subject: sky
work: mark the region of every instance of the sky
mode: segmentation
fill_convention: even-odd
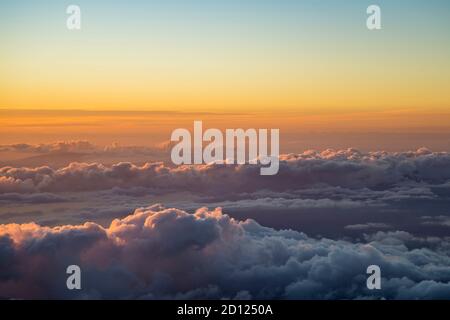
[[[1,1],[0,33],[2,48],[0,55],[0,107],[7,109],[48,109],[214,111],[231,112],[238,110],[280,112],[307,112],[320,113],[403,109],[448,111],[450,95],[447,89],[450,84],[450,42],[448,38],[450,4],[446,1],[377,1],[382,11],[382,31],[369,31],[366,27],[366,9],[373,1],[277,1],[273,0],[221,1],[210,0],[166,1],[75,1],[82,11],[82,31],[68,31],[65,26],[67,1]]]
[[[370,31],[366,28],[366,10],[373,0],[228,0],[100,1],[1,0],[0,5],[0,298],[79,299],[184,299],[207,298],[230,299],[450,299],[450,283],[450,23],[450,1],[376,0],[381,9],[382,30]],[[205,128],[280,129],[279,173],[261,177],[258,165],[204,164],[175,166],[170,159],[171,132],[178,128],[193,129],[193,121],[200,120]],[[66,266],[77,263],[83,271],[83,290],[66,290]],[[82,30],[69,32],[66,27],[66,7],[72,3],[81,6]],[[371,291],[366,287],[368,265],[379,265],[382,271],[382,290]]]

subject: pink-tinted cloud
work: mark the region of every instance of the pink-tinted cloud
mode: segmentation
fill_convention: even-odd
[[[237,221],[223,214],[219,208],[212,211],[202,208],[192,215],[177,209],[167,209],[157,205],[147,208],[139,209],[124,219],[115,219],[107,229],[91,222],[76,226],[42,227],[35,224],[12,224],[0,226],[0,296],[7,298],[253,298],[304,298],[321,299],[344,298],[450,298],[450,256],[450,239],[417,238],[406,232],[379,233],[367,238],[367,243],[354,243],[324,239],[313,239],[299,232],[266,228],[251,220]],[[65,268],[72,263],[82,268],[82,291],[68,291],[65,286]],[[378,264],[382,271],[382,291],[367,291],[365,282],[367,265]]]
[[[308,151],[300,154],[280,155],[280,170],[278,175],[269,177],[260,177],[258,166],[215,165],[184,166],[173,167],[160,163],[150,163],[140,166],[129,163],[119,163],[108,167],[98,163],[73,163],[66,167],[58,169],[48,167],[26,168],[0,167],[0,193],[13,192],[23,193],[30,192],[89,191],[110,189],[116,187],[145,187],[171,191],[182,191],[186,190],[209,193],[226,194],[233,192],[253,192],[264,189],[278,191],[297,189],[309,186],[329,185],[353,189],[357,188],[384,189],[408,183],[426,183],[435,184],[444,183],[450,179],[450,153],[433,153],[425,149],[420,149],[414,152],[396,153],[378,152],[364,153],[352,149],[337,151],[328,150],[321,152]]]

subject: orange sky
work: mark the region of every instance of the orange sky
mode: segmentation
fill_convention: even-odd
[[[147,112],[141,111],[131,112],[109,111],[36,111],[0,110],[0,144],[23,143],[47,143],[65,140],[85,140],[102,145],[109,145],[115,142],[125,145],[153,145],[169,140],[171,131],[178,128],[192,129],[194,120],[202,120],[205,128],[279,128],[281,133],[281,144],[283,152],[292,152],[312,148],[322,149],[330,147],[335,148],[357,147],[363,149],[377,150],[381,149],[398,150],[412,149],[424,146],[433,147],[438,150],[450,149],[450,112],[430,112],[404,109],[399,111],[361,112],[343,112],[331,114],[285,113],[254,113],[250,112],[234,113],[189,113]]]
[[[117,141],[129,144],[147,144],[168,139],[171,131],[179,127],[190,127],[193,120],[202,120],[208,127],[280,128],[282,136],[303,137],[308,134],[329,134],[311,146],[336,145],[336,134],[346,134],[338,145],[364,144],[353,139],[351,134],[411,134],[419,144],[434,145],[438,139],[440,148],[445,148],[450,124],[450,45],[448,41],[448,4],[443,3],[436,7],[418,3],[407,11],[398,3],[390,2],[383,5],[384,28],[371,32],[365,26],[366,6],[359,1],[350,1],[337,5],[335,1],[325,1],[320,6],[316,2],[294,1],[282,4],[273,0],[266,3],[234,1],[215,2],[204,8],[195,2],[181,2],[173,6],[160,2],[142,2],[131,5],[112,4],[107,9],[90,1],[80,1],[82,10],[87,12],[81,31],[68,31],[65,25],[65,10],[59,5],[38,6],[29,2],[16,1],[1,7],[6,14],[0,21],[2,44],[0,52],[0,116],[0,143],[23,142],[46,142],[81,138],[106,144]],[[394,139],[391,147],[405,148],[417,145]],[[377,147],[376,138],[371,137],[371,146]],[[41,110],[39,114],[17,110]],[[379,137],[378,145],[382,148],[384,138]],[[86,110],[91,112],[73,112],[68,110]]]

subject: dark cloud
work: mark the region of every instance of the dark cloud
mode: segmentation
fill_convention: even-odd
[[[10,298],[237,298],[284,298],[343,299],[364,298],[412,299],[450,298],[450,238],[420,238],[405,232],[380,232],[367,236],[365,243],[353,243],[341,240],[315,239],[297,231],[271,229],[260,225],[253,220],[237,221],[222,213],[220,209],[209,211],[204,208],[191,215],[179,209],[166,209],[159,204],[148,208],[136,210],[133,214],[120,220],[115,219],[107,229],[91,222],[77,226],[41,227],[35,224],[13,224],[0,226],[0,296]],[[82,291],[70,291],[65,288],[65,268],[70,264],[78,264],[82,269]],[[369,291],[366,287],[366,267],[373,264],[380,265],[382,272],[382,291]]]
[[[434,153],[422,148],[414,152],[394,153],[380,152],[364,153],[350,149],[341,151],[307,152],[281,156],[280,169],[278,176],[260,177],[258,166],[209,165],[172,167],[159,163],[140,165],[121,163],[109,166],[98,163],[76,163],[57,169],[48,167],[26,168],[0,167],[0,203],[8,205],[3,214],[10,214],[11,204],[23,204],[21,211],[26,212],[26,205],[47,204],[68,201],[66,212],[49,210],[52,216],[38,215],[35,220],[53,225],[62,221],[97,221],[78,225],[62,225],[51,228],[32,224],[10,224],[0,226],[0,297],[17,298],[310,298],[318,299],[347,298],[386,298],[390,299],[435,298],[450,299],[450,240],[448,236],[448,208],[450,204],[450,153]],[[224,207],[236,220],[218,210],[199,209],[194,215],[179,209],[164,209],[161,205],[137,210],[133,215],[125,216],[128,209],[153,202],[155,196],[166,197],[179,208],[190,210],[204,205]],[[71,264],[81,265],[83,272],[83,291],[67,291],[65,268]],[[383,278],[381,291],[367,291],[365,268],[371,264],[379,264]],[[121,147],[114,146],[109,150],[92,150],[88,152],[127,153]],[[282,228],[292,228],[314,234],[315,239],[297,231],[287,231]],[[332,235],[334,239],[322,239],[317,235]],[[267,227],[262,226],[246,217],[252,217]],[[71,149],[90,147],[76,144]],[[110,224],[110,220],[115,217],[124,217]]]
[[[37,210],[33,211],[17,212],[8,212],[0,214],[0,219],[26,219],[34,219],[37,217],[42,216],[45,214],[41,211]]]
[[[14,202],[34,204],[51,203],[66,202],[68,199],[60,195],[55,194],[51,193],[34,193],[30,194],[10,193],[0,194],[0,203],[10,203]]]
[[[423,221],[422,224],[427,225],[431,225],[431,226],[435,225],[440,226],[450,227],[450,216],[424,216],[422,217],[421,217]]]
[[[88,219],[102,224],[109,223],[106,219],[125,216],[129,209],[157,202],[163,202],[182,209],[189,210],[204,206],[223,206],[228,214],[241,219],[252,218],[267,226],[300,230],[313,235],[325,235],[336,239],[344,237],[361,238],[367,229],[373,231],[387,229],[370,227],[370,223],[381,223],[422,236],[433,234],[442,236],[449,232],[445,220],[423,220],[420,216],[448,216],[450,203],[450,154],[445,152],[435,153],[423,148],[416,151],[399,153],[383,152],[363,153],[353,149],[342,150],[308,151],[298,154],[281,155],[279,175],[262,177],[257,166],[209,165],[171,167],[162,163],[149,163],[140,165],[124,162],[111,165],[96,163],[75,163],[59,169],[47,167],[26,168],[4,167],[0,169],[0,202],[20,204],[28,211],[36,208],[25,208],[28,204],[64,201],[61,197],[68,197],[67,211],[62,216],[69,217],[71,223],[80,223]],[[123,151],[121,146],[112,146],[113,150]],[[9,208],[1,208],[0,212],[14,211]],[[37,219],[41,224],[46,217]]]

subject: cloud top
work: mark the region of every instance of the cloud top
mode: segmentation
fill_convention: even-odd
[[[148,163],[140,166],[125,162],[107,166],[97,163],[73,163],[66,167],[58,169],[48,167],[26,168],[4,167],[0,169],[0,193],[14,193],[105,190],[117,187],[145,187],[171,191],[188,190],[207,193],[224,194],[235,192],[253,192],[264,189],[276,191],[282,191],[314,186],[338,186],[351,189],[369,188],[375,190],[384,190],[400,185],[419,183],[442,184],[450,179],[450,153],[433,153],[426,149],[420,149],[414,152],[394,153],[380,152],[362,153],[353,149],[337,151],[329,150],[321,152],[307,151],[300,154],[280,155],[280,169],[278,175],[271,177],[259,177],[259,165],[246,166],[242,165],[223,165],[217,164],[173,167],[160,163]]]
[[[138,209],[126,218],[114,220],[107,229],[93,222],[75,226],[67,225],[50,228],[32,224],[12,224],[0,226],[0,297],[9,298],[182,298],[223,298],[338,299],[374,298],[405,299],[423,298],[428,299],[450,299],[450,239],[417,238],[406,232],[379,232],[366,238],[366,243],[355,243],[325,239],[315,239],[297,231],[268,229],[251,220],[238,221],[222,213],[220,208],[211,211],[202,207],[193,214],[177,209],[167,209],[159,204],[150,207]],[[65,268],[72,263],[82,268],[82,291],[68,291],[65,286]],[[369,291],[366,287],[366,267],[372,264],[380,265],[382,272],[382,291]]]

